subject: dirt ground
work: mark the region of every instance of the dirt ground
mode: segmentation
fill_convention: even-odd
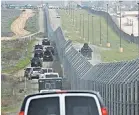
[[[21,15],[12,23],[11,28],[12,32],[15,33],[15,36],[11,37],[2,37],[1,40],[10,40],[10,39],[22,37],[31,33],[29,32],[24,29],[26,22],[29,18],[34,16],[35,15],[33,11],[34,10],[29,9],[25,9],[27,10],[23,11]]]

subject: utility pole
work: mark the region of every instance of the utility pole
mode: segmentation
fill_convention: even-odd
[[[73,9],[73,26],[74,24],[74,7]]]
[[[80,13],[80,27],[79,25],[80,29],[79,27],[80,31],[80,39],[82,35],[81,32],[81,23],[82,15]]]
[[[84,32],[84,13],[83,16],[83,38],[85,41]]]
[[[107,5],[107,47],[110,47],[110,44],[108,38],[109,38],[108,31],[108,3]]]
[[[94,39],[94,30],[93,17],[95,16],[92,16],[92,44],[95,44]]]
[[[123,49],[121,45],[121,5],[122,1],[119,1],[120,5],[120,52],[123,52]]]
[[[88,44],[89,42],[89,13],[88,15]]]
[[[102,41],[101,36],[101,15],[100,17],[100,47],[102,44],[102,42],[101,39]]]
[[[137,3],[138,5],[138,41],[137,39],[138,44],[137,42],[138,48],[138,58],[139,56],[139,2]]]

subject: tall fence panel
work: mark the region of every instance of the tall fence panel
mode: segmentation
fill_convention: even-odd
[[[139,59],[137,59],[130,61],[125,61],[114,63],[103,63],[92,66],[78,51],[74,50],[76,49],[72,46],[72,42],[70,40],[66,40],[63,33],[61,28],[59,26],[56,31],[52,32],[52,29],[47,19],[47,21],[49,26],[47,26],[50,33],[54,33],[49,36],[56,44],[56,46],[59,56],[60,61],[63,66],[64,73],[65,77],[67,77],[71,84],[71,89],[80,90],[84,90],[82,89],[89,90],[94,90],[99,92],[102,96],[104,100],[105,104],[108,108],[109,114],[112,115],[139,115]],[[48,14],[48,9],[46,7],[45,11],[48,20],[50,14]]]

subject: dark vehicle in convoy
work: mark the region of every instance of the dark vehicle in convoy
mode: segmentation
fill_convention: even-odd
[[[42,40],[42,45],[50,45],[50,41],[46,38]]]
[[[31,67],[42,67],[42,60],[41,59],[37,57],[33,57],[31,60]]]
[[[46,50],[44,53],[43,57],[43,61],[53,61],[53,56],[51,52],[52,51]]]
[[[72,90],[67,91],[63,90],[59,90],[61,91],[50,91],[43,93],[39,93],[26,96],[24,100],[23,99],[22,107],[21,107],[19,115],[108,115],[108,113],[107,109],[104,105],[104,103],[99,93],[94,91],[87,91],[79,90],[81,91],[75,90],[76,91]]]
[[[35,45],[34,48],[34,50],[38,49],[42,49],[43,51],[43,46],[38,44],[39,45]]]
[[[39,79],[39,78],[41,67],[34,67],[32,72],[30,76],[30,79]]]
[[[34,52],[34,57],[44,58],[43,57],[43,50],[41,49],[36,49]]]
[[[50,50],[48,51],[52,52],[53,56],[54,54],[54,47],[52,46],[49,46],[45,47],[45,50]]]
[[[84,44],[80,51],[79,52],[85,57],[89,60],[93,59],[92,58],[92,51],[93,53],[92,49],[88,46],[88,43],[84,43]]]
[[[24,77],[26,77],[26,78],[30,79],[30,76],[33,70],[33,67],[28,67],[23,70],[25,70],[24,73]]]
[[[39,92],[42,90],[47,90],[58,89],[62,90],[62,77],[56,78],[57,77],[53,78],[42,78],[38,80],[39,88]]]

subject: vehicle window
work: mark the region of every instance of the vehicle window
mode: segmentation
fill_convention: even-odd
[[[33,68],[33,71],[40,71],[41,68]]]
[[[35,53],[42,53],[42,50],[36,50]]]
[[[73,96],[66,96],[65,99],[65,103],[66,107],[65,105],[66,111],[66,115],[99,115],[98,109],[94,98],[90,97]]]
[[[57,75],[46,75],[45,77],[47,78],[58,77]]]
[[[26,115],[60,115],[60,112],[59,108],[60,110],[59,105],[59,98],[57,97],[50,97],[46,98],[43,98],[31,100],[31,101],[29,105],[28,114]]]
[[[44,54],[47,55],[51,55],[50,51],[45,51]]]
[[[50,83],[45,83],[45,89],[50,89],[51,85]]]
[[[56,89],[62,89],[62,80],[56,80]]]
[[[47,69],[43,69],[42,71],[43,75],[45,73],[47,73]]]
[[[26,68],[26,70],[28,73],[31,69],[32,68]]]
[[[53,72],[52,69],[48,69],[48,72]]]

